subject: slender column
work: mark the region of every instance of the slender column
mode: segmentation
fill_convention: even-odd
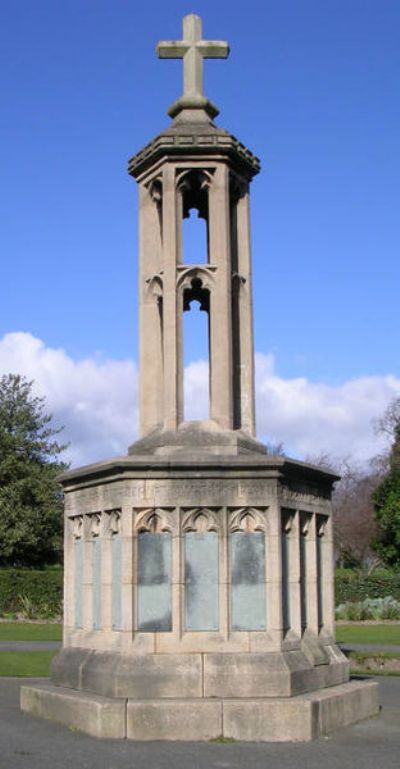
[[[332,533],[332,522],[330,517],[322,515],[317,515],[317,545],[319,557],[318,558],[318,575],[319,629],[324,631],[324,634],[334,635],[334,568],[333,563],[334,559]]]
[[[290,594],[291,616],[291,628],[296,635],[301,636],[301,617],[300,576],[300,514],[298,510],[292,516],[290,543]]]
[[[335,602],[334,579],[334,547],[332,519],[330,515],[326,520],[324,539],[324,554],[323,558],[324,564],[324,595],[325,607],[324,630],[334,638],[335,636]]]
[[[232,359],[231,275],[229,209],[229,172],[226,166],[218,165],[209,192],[209,217],[210,263],[216,265],[215,285],[211,295],[210,310],[210,369],[211,375],[210,412],[211,416],[223,429],[233,429]]]
[[[283,509],[281,511],[281,550],[282,572],[282,625],[284,638],[291,628],[291,597],[290,584],[291,570],[290,555],[291,533],[292,516],[290,511]]]
[[[238,328],[240,351],[240,374],[241,428],[251,435],[255,435],[255,406],[254,383],[254,355],[253,332],[252,285],[251,260],[250,225],[249,198],[248,183],[238,200],[236,207],[238,266],[240,284],[239,289],[239,330]]]
[[[163,392],[162,307],[158,304],[162,297],[162,280],[159,276],[161,265],[161,221],[155,197],[156,191],[161,195],[160,190],[142,183],[139,188],[139,250],[140,254],[139,267],[139,326],[140,330],[139,347],[140,366],[139,370],[140,430],[141,435],[145,435],[162,422]]]
[[[78,521],[82,522],[82,517],[70,518],[65,515],[64,522],[64,629],[71,629],[75,627],[77,595],[76,597],[77,584],[81,581],[76,578],[77,564],[76,552],[78,548],[75,543],[81,539],[81,532],[78,532]],[[83,528],[81,524],[80,528]]]
[[[267,573],[267,629],[272,642],[271,647],[280,648],[283,636],[282,588],[281,531],[281,512],[280,505],[278,500],[274,500],[269,506],[267,518],[267,555],[266,559]]]
[[[300,583],[300,618],[301,636],[307,628],[308,624],[308,605],[307,582],[307,538],[309,531],[309,525],[310,515],[301,511],[299,513],[299,539]]]
[[[134,626],[134,620],[136,608],[134,604],[134,592],[137,579],[136,575],[137,569],[137,555],[134,547],[133,530],[133,517],[131,505],[132,504],[128,503],[122,508],[119,526],[120,535],[122,540],[121,545],[121,576],[122,582],[121,591],[122,617],[121,630],[132,633]]]
[[[112,554],[112,548],[110,524],[111,514],[107,512],[102,515],[101,534],[100,549],[101,547],[101,630],[111,630],[112,624],[112,575],[113,571]]]
[[[182,379],[182,358],[180,325],[182,321],[177,312],[176,279],[177,251],[177,194],[175,180],[175,167],[167,165],[163,173],[163,242],[164,318],[163,331],[164,343],[164,429],[176,429],[182,418],[182,408],[183,394],[181,385]]]
[[[318,635],[318,606],[317,583],[317,561],[316,538],[316,517],[313,513],[309,518],[308,527],[308,531],[306,535],[305,553],[306,561],[306,580],[307,602],[307,629]]]
[[[91,515],[84,515],[83,544],[83,573],[82,606],[82,626],[85,631],[92,631],[93,627],[93,540],[90,529],[91,525]]]

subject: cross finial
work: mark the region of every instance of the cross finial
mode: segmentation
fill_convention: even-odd
[[[223,41],[207,41],[202,39],[202,19],[194,13],[183,17],[183,39],[179,41],[160,41],[157,46],[157,53],[160,58],[183,58],[183,95],[169,108],[168,113],[171,117],[175,117],[182,109],[204,109],[212,118],[218,114],[218,108],[208,100],[203,93],[203,58],[227,58],[229,54],[229,45]]]

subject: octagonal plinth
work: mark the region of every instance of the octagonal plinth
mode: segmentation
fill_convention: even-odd
[[[334,642],[332,552],[330,494],[335,475],[287,458],[253,454],[230,456],[178,455],[133,455],[69,472],[63,478],[66,506],[65,608],[64,647],[52,662],[52,686],[26,689],[22,697],[23,708],[70,724],[75,700],[82,715],[82,729],[98,736],[108,735],[112,723],[115,735],[141,739],[209,739],[222,733],[241,739],[310,739],[327,730],[316,712],[326,712],[336,725],[347,722],[350,700],[360,699],[360,711],[370,716],[377,708],[377,691],[348,684],[349,664]],[[189,707],[193,728],[182,733],[179,713]],[[238,729],[242,714],[255,726]],[[270,718],[268,729],[260,729],[262,712]],[[165,736],[165,718],[170,732]]]

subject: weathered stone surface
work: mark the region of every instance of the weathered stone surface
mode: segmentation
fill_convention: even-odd
[[[216,109],[202,93],[202,57],[227,55],[226,43],[202,40],[200,17],[185,16],[183,40],[160,43],[160,55],[184,57],[184,94],[172,108],[173,123],[130,161],[129,171],[139,185],[140,438],[129,449],[129,455],[70,471],[61,477],[65,495],[65,646],[52,664],[52,678],[57,687],[25,687],[21,696],[24,709],[101,736],[125,736],[127,710],[128,736],[134,739],[209,739],[220,734],[246,740],[306,740],[376,711],[376,688],[340,684],[348,679],[348,664],[334,644],[333,543],[330,499],[336,474],[285,457],[269,455],[255,436],[253,335],[249,201],[249,184],[259,169],[259,161],[237,139],[211,122]],[[195,300],[209,317],[209,418],[201,422],[184,421],[182,314]],[[182,225],[192,208],[205,220],[204,262],[187,263]]]
[[[379,710],[378,685],[374,682],[352,681],[341,686],[288,698],[228,699],[204,699],[138,700],[110,699],[46,684],[39,686],[22,686],[21,691],[21,708],[26,712],[74,727],[93,736],[105,738],[127,738],[137,740],[208,740],[221,735],[241,741],[309,741],[342,727],[377,714]]]
[[[125,716],[126,710],[126,700],[108,699],[88,693],[43,684],[39,686],[22,686],[20,704],[22,710],[36,716],[58,722],[98,738],[126,738]]]
[[[51,680],[56,686],[65,687],[70,687],[77,690],[82,688],[82,682],[81,675],[82,667],[85,661],[91,654],[91,649],[75,648],[63,648],[52,660],[50,671]]]
[[[287,699],[261,699],[257,701],[243,700],[224,700],[223,707],[224,736],[245,741],[271,741],[275,742],[296,741],[309,741],[360,720],[376,715],[379,711],[378,685],[374,682],[352,681],[340,686]]]
[[[131,698],[144,699],[183,697],[202,697],[202,667],[200,654],[184,654],[124,655],[116,653],[89,651],[82,649],[63,649],[55,659],[51,675],[54,683],[95,693],[107,697]]]
[[[165,740],[198,741],[209,740],[222,735],[222,703],[218,701],[203,700],[187,701],[180,700],[140,702],[128,700],[127,711],[127,738],[137,740]]]
[[[301,701],[297,698],[280,699],[238,700],[226,700],[223,704],[224,736],[240,741],[290,742],[305,741],[310,741],[318,737],[318,710],[311,700]]]
[[[306,630],[302,638],[301,645],[301,649],[311,664],[316,666],[328,664],[329,660],[328,654],[325,648],[314,634],[310,633]]]
[[[345,684],[328,689],[321,690],[314,695],[319,707],[319,734],[328,734],[337,729],[379,714],[379,687],[377,683],[372,681],[357,681],[353,680]]]
[[[281,697],[290,696],[295,693],[312,689],[319,685],[323,686],[323,681],[319,682],[315,675],[315,670],[300,651],[296,652],[255,654],[256,653],[236,654],[204,654],[204,696],[226,698]]]

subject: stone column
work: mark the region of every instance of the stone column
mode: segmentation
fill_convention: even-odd
[[[84,515],[83,548],[83,584],[82,607],[82,627],[85,632],[91,632],[93,629],[93,582],[92,578],[93,570],[93,541],[91,531],[91,515]]]
[[[307,612],[307,629],[318,636],[318,605],[317,582],[317,565],[316,518],[315,514],[310,514],[308,520],[308,529],[306,535],[305,557],[306,561],[306,590]]]
[[[291,629],[300,639],[301,635],[301,610],[300,587],[300,514],[297,509],[292,516],[290,538],[290,595],[291,617]]]
[[[75,592],[76,588],[75,571],[76,567],[75,560],[75,541],[80,539],[82,527],[82,517],[79,515],[80,527],[78,523],[78,516],[70,518],[65,514],[64,523],[64,628],[69,634],[75,625],[75,603],[76,599]]]
[[[168,165],[164,168],[163,175],[163,275],[164,291],[163,308],[164,312],[163,335],[164,369],[164,429],[176,430],[182,418],[183,404],[182,379],[182,355],[181,328],[182,320],[177,311],[177,294],[176,289],[177,267],[177,254],[178,240],[177,236],[178,224],[177,220],[178,214],[175,166]]]
[[[239,318],[238,341],[240,348],[240,394],[241,428],[251,435],[255,435],[254,354],[253,329],[252,287],[249,201],[249,184],[241,184],[240,194],[236,206],[238,265]]]
[[[110,632],[112,628],[112,608],[112,575],[113,571],[112,566],[112,540],[111,542],[112,533],[110,527],[111,512],[102,513],[101,532],[101,630]]]
[[[272,500],[267,513],[267,561],[266,565],[267,579],[267,629],[271,642],[271,649],[280,649],[283,635],[282,596],[282,571],[281,548],[281,508],[278,500]]]
[[[326,520],[324,536],[324,597],[325,605],[324,628],[325,633],[333,639],[335,638],[335,591],[334,586],[335,582],[334,567],[334,545],[333,534],[332,517],[328,516]]]
[[[140,423],[140,432],[142,437],[162,423],[163,407],[163,379],[162,316],[163,288],[161,273],[161,203],[162,189],[160,180],[156,179],[148,183],[141,183],[139,189],[139,324],[140,332],[139,341],[140,377],[139,381]]]
[[[210,416],[224,429],[232,429],[233,425],[232,359],[231,277],[229,206],[229,169],[225,166],[218,164],[209,191],[209,245],[210,263],[217,266],[215,277],[215,283],[210,299]]]
[[[122,583],[121,588],[122,617],[121,630],[124,632],[126,645],[130,645],[134,626],[133,614],[134,608],[134,584],[136,580],[135,573],[135,567],[136,563],[134,555],[133,522],[132,508],[131,503],[127,502],[122,508],[119,523],[119,528],[121,539],[121,579]]]

